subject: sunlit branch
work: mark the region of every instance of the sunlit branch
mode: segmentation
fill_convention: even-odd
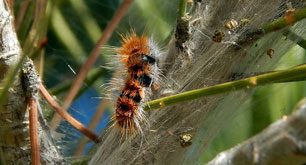
[[[37,103],[35,99],[34,98],[30,98],[28,102],[29,106],[30,106],[29,115],[29,125],[31,149],[31,164],[34,165],[39,165],[40,163],[40,157],[39,144],[38,131],[37,122],[38,124],[37,107]]]

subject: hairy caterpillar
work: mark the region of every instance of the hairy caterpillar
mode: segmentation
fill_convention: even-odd
[[[120,55],[120,61],[123,65],[125,72],[125,81],[123,86],[120,90],[120,94],[116,101],[116,112],[113,119],[116,125],[121,129],[121,133],[125,135],[129,135],[137,133],[137,132],[142,133],[141,124],[146,123],[145,115],[143,109],[144,103],[147,99],[147,95],[150,93],[151,87],[156,87],[159,73],[157,65],[157,56],[159,55],[159,51],[155,49],[154,44],[145,36],[137,36],[133,30],[130,35],[126,36],[121,35],[123,41],[121,47],[115,51]]]

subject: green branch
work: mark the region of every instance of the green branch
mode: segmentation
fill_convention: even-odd
[[[186,14],[187,0],[180,0],[179,2],[179,6],[178,17],[179,19],[185,16]]]
[[[262,27],[262,28],[266,34],[267,33],[281,29],[287,26],[295,23],[305,18],[306,18],[306,8],[303,8],[303,9],[296,11],[291,14],[288,14],[285,16],[275,20],[270,23],[267,24]]]
[[[210,96],[229,92],[235,90],[245,89],[263,85],[275,83],[286,82],[304,79],[306,79],[306,64],[289,69],[260,75],[235,81],[225,83],[209,87],[194,90],[162,98],[152,101],[146,104],[145,110],[149,110],[154,109],[161,108],[175,104],[200,98],[207,96]]]

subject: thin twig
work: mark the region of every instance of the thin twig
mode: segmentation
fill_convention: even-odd
[[[101,50],[101,46],[105,44],[109,39],[123,16],[133,1],[134,0],[125,0],[115,14],[105,29],[101,37],[95,46],[90,54],[89,58],[87,60],[82,66],[80,69],[79,73],[77,75],[73,85],[72,86],[66,96],[64,101],[63,102],[63,109],[66,111],[70,105],[77,94],[81,86],[89,71],[97,59]],[[61,118],[59,115],[55,114],[51,122],[50,127],[51,130],[55,130],[58,126],[61,120]]]
[[[62,117],[69,123],[83,134],[93,141],[97,143],[98,143],[98,136],[91,131],[87,128],[81,123],[75,119],[69,114],[65,111],[63,109],[53,98],[48,92],[45,88],[42,83],[39,84],[40,92],[51,107]]]
[[[245,89],[268,84],[283,82],[294,81],[302,79],[306,79],[306,64],[305,64],[290,69],[268,73],[257,76],[252,77],[239,80],[225,83],[205,88],[198,89],[166,97],[158,99],[151,101],[146,105],[145,109],[148,110],[154,109],[161,108],[175,104],[190,100],[194,100],[200,98],[229,92],[234,90]]]
[[[29,114],[29,128],[30,134],[31,152],[31,164],[34,165],[39,165],[40,163],[40,155],[39,146],[38,129],[37,125],[38,121],[37,112],[37,103],[35,99],[34,98],[30,98],[28,103],[30,107]]]

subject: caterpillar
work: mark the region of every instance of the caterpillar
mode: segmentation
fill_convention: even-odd
[[[127,135],[136,134],[137,132],[142,133],[141,125],[147,123],[145,117],[144,107],[144,103],[147,99],[152,87],[156,88],[159,75],[159,70],[157,64],[157,56],[160,54],[153,43],[145,36],[137,36],[135,32],[132,30],[131,34],[126,36],[121,35],[122,41],[122,45],[119,49],[115,50],[120,57],[120,62],[123,66],[126,73],[125,76],[125,80],[123,86],[120,90],[120,94],[116,101],[115,113],[113,117],[113,120],[117,126],[121,129],[121,134]]]

